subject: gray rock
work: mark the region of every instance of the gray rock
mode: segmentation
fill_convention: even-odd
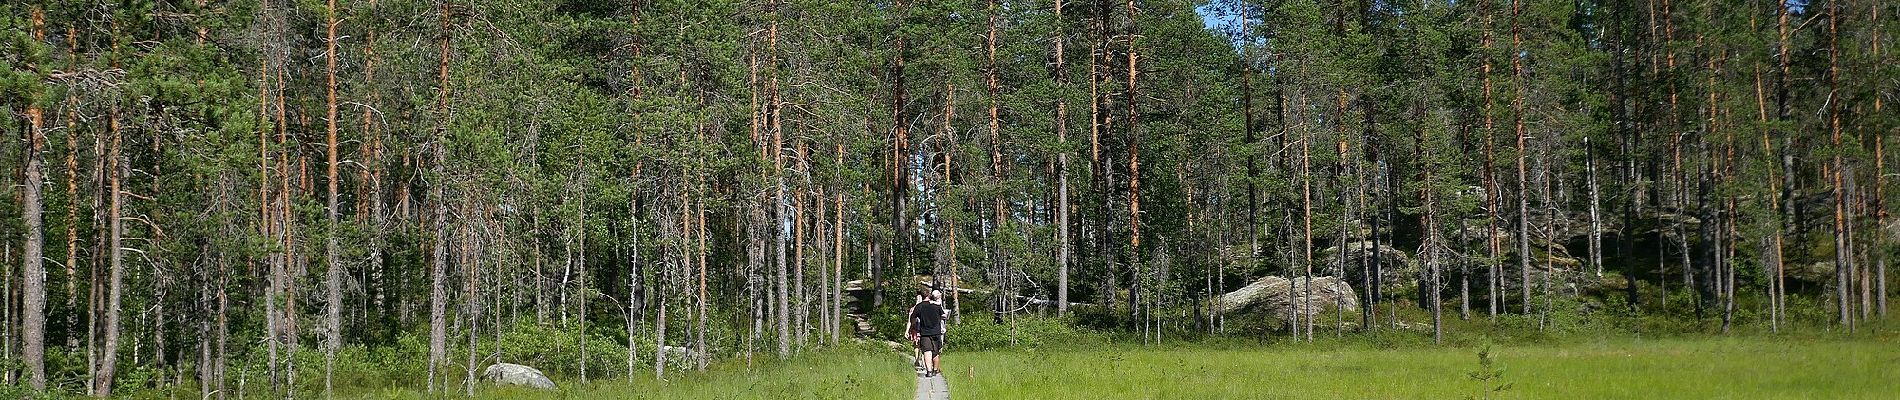
[[[1364,284],[1369,262],[1373,259],[1373,247],[1371,241],[1358,241],[1345,244],[1345,261],[1342,266],[1341,250],[1339,246],[1333,246],[1317,253],[1322,257],[1317,273],[1326,275],[1343,276],[1350,282]],[[1378,248],[1379,271],[1384,288],[1388,291],[1394,291],[1411,282],[1418,271],[1409,254],[1389,243],[1382,243]]]
[[[556,388],[555,384],[540,371],[534,368],[523,365],[506,363],[497,363],[486,368],[482,373],[483,378],[497,385],[509,385],[530,387],[530,388],[551,390]]]
[[[1219,297],[1211,307],[1216,313],[1232,313],[1237,312],[1261,314],[1270,318],[1285,319],[1306,310],[1308,278],[1298,277],[1291,280],[1276,276],[1267,276],[1259,279],[1249,285]],[[1335,277],[1313,277],[1311,281],[1311,312],[1315,314],[1327,310],[1341,310],[1345,312],[1356,312],[1359,308],[1356,292],[1347,284]]]
[[[665,345],[660,348],[662,352],[668,360],[684,360],[695,359],[696,353],[690,348],[682,346],[677,346]]]

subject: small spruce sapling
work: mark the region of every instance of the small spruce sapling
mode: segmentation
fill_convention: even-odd
[[[1497,395],[1511,388],[1511,383],[1501,381],[1504,369],[1496,365],[1495,359],[1492,355],[1491,346],[1487,344],[1483,349],[1478,352],[1479,369],[1468,373],[1468,378],[1479,382],[1479,394],[1474,396],[1467,396],[1467,399],[1492,399]]]

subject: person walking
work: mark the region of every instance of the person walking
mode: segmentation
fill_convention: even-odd
[[[919,290],[920,301],[911,308],[907,320],[906,331],[914,333],[911,338],[921,356],[920,360],[925,368],[924,377],[932,377],[941,373],[940,364],[940,353],[942,349],[944,332],[943,325],[945,310],[935,302],[935,294],[927,289]]]

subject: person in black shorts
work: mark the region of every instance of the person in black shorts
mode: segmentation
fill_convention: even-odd
[[[925,369],[925,377],[935,376],[941,373],[939,356],[943,346],[943,331],[944,309],[935,302],[931,292],[925,289],[919,291],[920,301],[911,308],[907,320],[906,331],[916,333],[911,338],[922,355],[922,359]]]

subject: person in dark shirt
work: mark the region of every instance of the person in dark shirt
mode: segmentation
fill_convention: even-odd
[[[919,292],[920,301],[911,308],[907,320],[906,332],[915,332],[911,339],[922,354],[925,368],[925,377],[940,375],[940,355],[943,345],[943,333],[944,309],[935,302],[931,292],[926,289]]]

